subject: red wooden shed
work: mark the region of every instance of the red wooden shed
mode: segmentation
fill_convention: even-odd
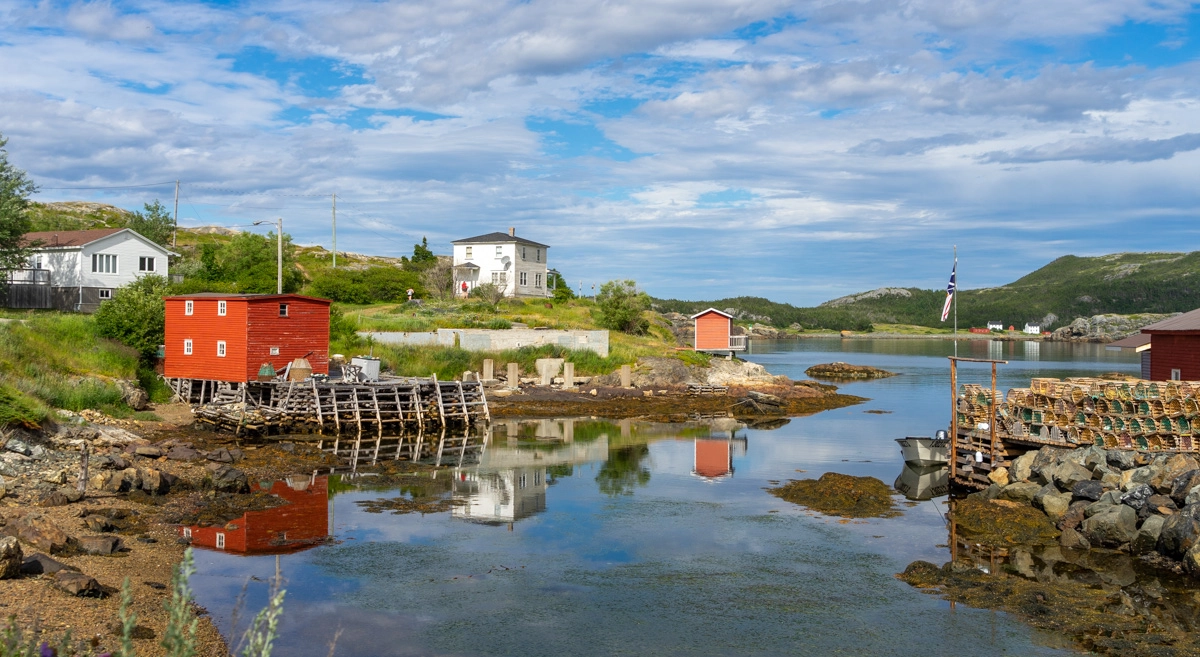
[[[1150,352],[1143,350],[1143,358],[1149,353],[1149,378],[1156,381],[1175,380],[1200,380],[1200,308],[1144,327],[1140,331],[1150,336]]]
[[[232,382],[245,382],[255,379],[262,363],[270,363],[278,373],[295,358],[308,358],[315,373],[328,374],[329,322],[329,300],[293,294],[232,294],[202,293],[165,298],[165,343],[163,372],[166,377],[199,379]]]
[[[732,316],[728,314],[713,308],[709,308],[691,317],[695,323],[695,340],[694,347],[696,351],[715,352],[725,352],[742,351],[746,349],[746,336],[732,336]]]

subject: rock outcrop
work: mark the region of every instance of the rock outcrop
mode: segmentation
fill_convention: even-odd
[[[1108,343],[1129,336],[1145,326],[1178,315],[1174,314],[1154,314],[1120,315],[1113,314],[1097,315],[1087,318],[1077,318],[1071,324],[1054,330],[1050,339],[1057,341]]]

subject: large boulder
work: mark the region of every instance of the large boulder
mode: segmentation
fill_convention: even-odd
[[[1106,461],[1109,466],[1119,471],[1130,470],[1138,466],[1134,453],[1126,450],[1110,450],[1106,452]]]
[[[1052,493],[1044,496],[1041,501],[1041,508],[1051,519],[1056,522],[1062,519],[1068,512],[1072,499],[1071,493]]]
[[[1193,504],[1200,503],[1200,486],[1199,484],[1187,493],[1183,505],[1185,506]]]
[[[1182,506],[1187,504],[1186,497],[1196,486],[1200,486],[1200,468],[1182,473],[1173,480],[1170,495],[1177,505]]]
[[[1083,533],[1092,545],[1099,545],[1107,547],[1118,547],[1133,540],[1137,533],[1137,513],[1131,508],[1124,505],[1118,505],[1105,510],[1090,517],[1083,522]]]
[[[30,575],[47,574],[57,573],[61,570],[78,570],[78,568],[73,567],[58,561],[42,553],[35,553],[26,557],[21,567],[21,573]]]
[[[1082,465],[1090,470],[1094,472],[1098,466],[1106,466],[1107,462],[1107,453],[1105,449],[1097,445],[1092,445],[1086,448],[1075,450],[1080,454]]]
[[[1090,549],[1090,544],[1087,538],[1074,528],[1067,528],[1062,530],[1060,537],[1060,546],[1064,548],[1075,549]]]
[[[1078,483],[1082,481],[1088,481],[1092,479],[1092,472],[1082,465],[1073,461],[1064,461],[1063,463],[1049,471],[1053,483],[1063,490],[1070,491]]]
[[[1094,501],[1098,501],[1105,491],[1105,487],[1101,482],[1093,480],[1078,481],[1070,488],[1073,498]]]
[[[0,539],[0,580],[14,578],[19,576],[24,558],[22,550],[19,543],[15,537],[7,536]]]
[[[1059,530],[1073,529],[1077,529],[1086,517],[1086,510],[1091,504],[1086,501],[1075,501],[1070,504],[1067,511],[1058,523]]]
[[[213,487],[217,490],[222,492],[239,493],[245,493],[249,492],[248,476],[242,471],[227,465],[221,465],[213,470],[212,477]]]
[[[1044,446],[1037,451],[1033,460],[1030,466],[1031,472],[1031,480],[1043,484],[1051,482],[1051,478],[1044,471],[1050,468],[1055,467],[1061,463],[1062,457],[1068,450],[1049,446]]]
[[[1165,522],[1165,517],[1154,515],[1147,518],[1139,529],[1131,545],[1132,552],[1136,555],[1149,553],[1155,550]]]
[[[1120,497],[1120,503],[1134,509],[1135,511],[1140,510],[1147,505],[1149,500],[1154,494],[1154,489],[1148,484],[1143,483],[1137,485]]]
[[[77,571],[61,570],[55,574],[54,583],[55,587],[71,595],[81,597],[105,597],[106,593],[101,585],[93,578]]]
[[[1030,451],[1023,454],[1012,461],[1009,473],[1010,481],[1016,482],[1021,481],[1029,481],[1032,474],[1031,467],[1038,453],[1037,451]]]
[[[77,539],[81,549],[88,554],[95,555],[111,555],[117,551],[120,547],[121,543],[120,539],[114,536],[85,536]]]
[[[1182,566],[1185,571],[1194,577],[1200,577],[1200,543],[1192,547],[1184,556],[1182,560]]]
[[[1025,504],[1031,504],[1037,494],[1042,488],[1039,484],[1024,482],[1016,482],[1003,487],[997,499],[1008,500]]]
[[[1180,512],[1166,517],[1157,545],[1157,549],[1160,553],[1175,559],[1181,559],[1195,545],[1200,534],[1200,505],[1190,505],[1184,507]]]
[[[1148,482],[1158,493],[1171,494],[1174,482],[1177,478],[1185,473],[1200,468],[1200,464],[1189,454],[1175,453],[1165,459],[1158,473]]]
[[[49,518],[39,513],[29,513],[4,528],[5,532],[18,538],[25,543],[52,554],[62,552],[70,542],[70,536],[60,528]]]

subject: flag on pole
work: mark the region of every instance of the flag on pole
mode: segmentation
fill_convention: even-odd
[[[951,309],[953,298],[956,292],[956,276],[957,260],[955,259],[951,275],[947,289],[947,296],[942,310],[941,319],[942,322],[946,321]]]

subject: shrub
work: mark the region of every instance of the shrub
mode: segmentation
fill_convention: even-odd
[[[0,384],[0,427],[15,426],[31,429],[39,428],[48,415],[47,409],[35,399],[31,398],[20,391],[1,383]]]
[[[650,308],[650,298],[645,292],[638,290],[636,282],[632,280],[617,281],[613,280],[603,284],[596,298],[598,322],[602,327],[637,335],[644,334],[649,327],[649,323],[642,314]]]
[[[142,277],[136,281],[118,289],[113,299],[102,304],[95,314],[98,335],[115,339],[137,350],[147,360],[153,356],[164,339],[165,314],[163,296],[167,294],[168,288],[166,279],[160,276],[153,275]]]

